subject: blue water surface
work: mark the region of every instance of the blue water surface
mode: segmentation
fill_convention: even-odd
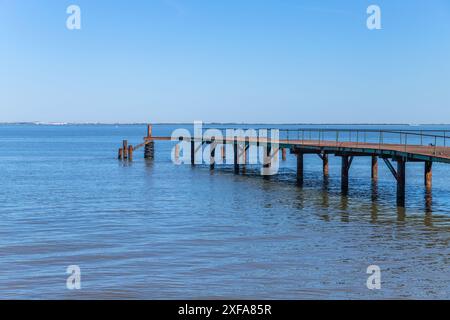
[[[347,196],[340,191],[340,158],[330,156],[330,178],[324,181],[322,174],[322,163],[317,155],[305,155],[305,184],[297,187],[295,179],[295,157],[291,154],[281,165],[280,174],[269,178],[260,177],[258,166],[249,166],[245,174],[235,175],[231,166],[218,166],[211,172],[208,166],[174,165],[170,158],[172,142],[155,142],[155,160],[144,160],[142,149],[135,153],[133,162],[117,160],[117,151],[123,138],[136,145],[147,132],[144,125],[0,125],[0,298],[69,299],[195,299],[199,298],[320,299],[450,298],[450,165],[436,163],[433,167],[433,191],[428,195],[423,185],[423,163],[407,163],[407,208],[396,207],[396,184],[386,166],[381,161],[378,185],[370,183],[370,157],[355,158],[350,171],[350,189]],[[78,265],[81,270],[81,290],[68,290],[66,269],[69,265]],[[380,290],[369,290],[366,285],[368,265],[380,266],[382,286]],[[154,135],[170,135],[174,129],[190,125],[154,125]],[[391,129],[405,129],[395,125]]]

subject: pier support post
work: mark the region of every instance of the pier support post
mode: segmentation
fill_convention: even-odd
[[[123,152],[123,159],[127,159],[128,157],[128,142],[127,140],[123,140],[123,148],[122,146]]]
[[[148,124],[147,127],[147,137],[151,137],[152,135],[152,125]]]
[[[286,161],[286,148],[282,148],[281,151],[282,149],[282,161]]]
[[[269,179],[272,174],[273,176],[272,165],[272,145],[271,141],[268,140],[265,145],[262,146],[263,150],[263,160],[262,169],[261,171],[264,177],[264,179]],[[278,148],[277,150],[274,150],[273,158],[274,157],[276,157],[279,152]]]
[[[148,158],[153,159],[154,157],[154,141],[152,140],[146,142],[144,150],[144,158]],[[151,138],[152,136],[152,125],[148,124],[150,125],[147,125],[147,138]]]
[[[128,147],[128,160],[131,161],[133,160],[133,147],[134,146],[130,145]]]
[[[249,151],[248,146],[246,142],[244,142],[243,151],[243,161],[244,165],[246,165],[248,160],[249,155]]]
[[[397,205],[401,207],[405,206],[406,176],[406,162],[403,158],[399,158],[397,161]]]
[[[265,148],[263,147],[264,158],[263,159],[263,168],[270,168],[271,166],[272,159],[271,158],[272,147],[271,143],[267,143],[266,147]]]
[[[148,159],[153,159],[154,157],[154,141],[150,141],[145,144],[144,153],[144,158]]]
[[[239,160],[238,145],[236,137],[233,142],[234,164],[234,172],[235,174],[239,174]]]
[[[424,179],[424,183],[427,189],[431,189],[432,185],[432,161],[425,161],[425,168]]]
[[[374,155],[372,155],[371,160],[371,177],[372,181],[377,181],[378,179],[378,156]]]
[[[304,168],[303,170],[304,164],[303,153],[299,152],[297,154],[296,152],[297,162],[297,176],[296,174],[297,184],[299,185],[303,185],[304,179]]]
[[[342,192],[346,193],[348,192],[349,180],[349,173],[350,163],[349,156],[343,155],[345,156],[341,156],[342,160],[341,165],[341,188]]]
[[[119,148],[118,153],[118,159],[121,160],[122,160],[123,154],[122,148]]]
[[[221,147],[221,155],[222,159],[224,159],[225,161],[226,157],[226,146],[224,143]]]
[[[174,152],[174,156],[175,160],[177,160],[178,162],[180,153],[180,148],[179,144],[176,144],[175,147]]]
[[[329,176],[329,159],[328,154],[324,153],[323,156],[322,161],[323,159],[323,175],[325,178]]]
[[[192,138],[191,141],[191,155],[190,153],[191,159],[191,165],[194,166],[195,164],[195,142]]]
[[[215,139],[214,136],[211,140],[210,147],[210,170],[214,170],[215,162],[215,150],[216,146]]]
[[[241,148],[241,153],[239,159],[241,161],[242,167],[242,173],[244,174],[246,173],[247,155],[247,145],[245,139],[244,142]]]

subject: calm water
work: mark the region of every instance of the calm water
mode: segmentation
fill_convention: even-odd
[[[371,186],[369,158],[356,158],[352,164],[349,197],[340,194],[340,158],[330,157],[330,177],[328,183],[322,180],[320,159],[315,155],[305,156],[305,184],[302,189],[295,185],[295,158],[289,154],[279,176],[265,179],[256,174],[236,175],[227,167],[212,172],[206,167],[175,166],[170,159],[171,144],[167,142],[156,143],[156,160],[144,161],[142,151],[136,152],[134,163],[116,161],[116,155],[120,142],[124,137],[136,145],[145,133],[145,126],[58,126],[2,125],[0,129],[0,167],[1,177],[0,200],[0,298],[142,298],[146,299],[173,298],[245,298],[318,299],[450,298],[450,165],[435,164],[432,196],[427,195],[423,186],[423,164],[407,163],[407,209],[402,211],[395,206],[395,182],[382,161],[378,186]],[[373,291],[366,288],[366,268],[374,263],[382,269],[382,289]],[[79,264],[81,271],[81,290],[66,290],[66,267]],[[154,128],[154,135],[169,135],[175,126],[161,125]]]

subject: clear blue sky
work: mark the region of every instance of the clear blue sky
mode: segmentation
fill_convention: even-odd
[[[235,122],[394,123],[450,123],[450,0],[372,0],[332,1],[302,0],[179,0],[115,1],[89,0],[55,1],[0,0],[0,121],[109,122],[189,122],[195,120],[226,122]],[[382,30],[369,31],[366,27],[366,8],[371,4],[378,4],[382,11]],[[71,3],[81,6],[81,31],[66,30],[66,9]]]

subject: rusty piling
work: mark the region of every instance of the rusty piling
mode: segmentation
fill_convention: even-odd
[[[133,147],[134,146],[130,145],[128,147],[128,160],[131,161],[133,160]]]
[[[213,137],[211,138],[210,149],[210,170],[214,170],[215,162],[215,150],[216,148],[215,137]]]
[[[397,205],[400,207],[404,207],[405,205],[406,181],[406,163],[405,159],[402,158],[398,158],[400,159],[397,159]]]
[[[221,147],[221,155],[222,159],[226,159],[226,152],[225,145],[224,143]]]
[[[296,152],[297,162],[297,171],[296,176],[297,184],[299,185],[303,185],[304,179],[304,160],[303,153],[299,152],[297,154]]]
[[[128,142],[127,140],[123,140],[123,148],[122,146],[123,154],[123,159],[125,159],[123,160],[128,159]]]
[[[235,139],[233,143],[234,159],[234,172],[235,174],[239,174],[239,155],[238,144],[236,138]]]
[[[180,145],[178,143],[175,145],[174,154],[175,160],[178,160],[179,159],[180,149]]]
[[[431,189],[432,185],[432,161],[425,161],[425,170],[424,179],[424,183],[427,189]]]
[[[349,156],[345,155],[340,158],[342,158],[341,167],[341,188],[342,192],[346,193],[348,192],[349,180],[349,169],[350,165]]]
[[[323,175],[325,178],[329,176],[329,161],[328,154],[324,153],[323,156],[322,160],[323,162]]]
[[[371,178],[374,182],[378,180],[378,156],[374,155],[372,155],[371,158]]]

